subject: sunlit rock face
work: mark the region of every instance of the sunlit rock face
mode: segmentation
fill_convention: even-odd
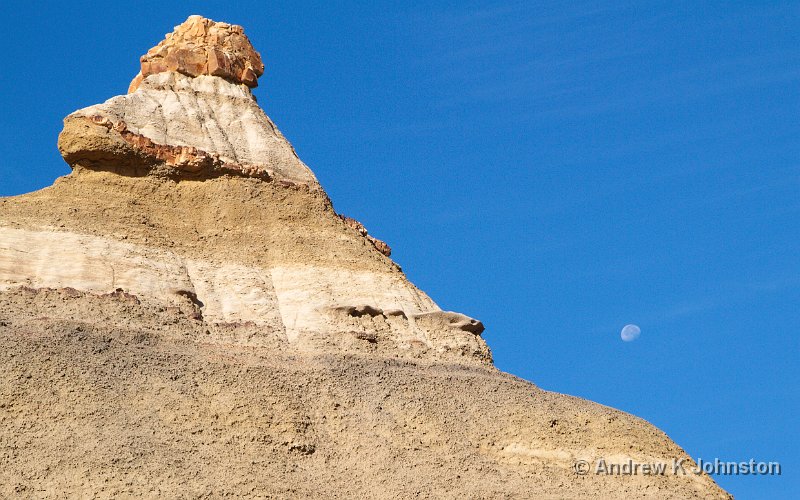
[[[615,463],[693,462],[673,441],[646,421],[604,406],[547,391],[495,369],[480,320],[444,310],[406,278],[385,243],[373,237],[360,222],[337,213],[322,186],[250,94],[264,66],[240,27],[192,16],[142,58],[142,71],[128,93],[66,116],[57,146],[73,171],[44,190],[0,200],[0,439],[0,497],[61,497],[422,498],[726,498],[725,493],[706,475],[628,476],[576,475],[575,462],[603,457]]]
[[[483,332],[476,330],[477,321],[465,317],[437,324],[435,330],[452,333],[456,343],[445,346],[430,340],[430,315],[450,319],[432,301],[397,272],[331,265],[319,265],[302,261],[249,264],[233,258],[218,259],[198,258],[190,252],[144,244],[136,244],[114,238],[43,229],[23,229],[0,226],[0,239],[4,244],[0,256],[0,290],[21,287],[59,289],[68,288],[98,294],[122,291],[161,306],[177,306],[189,299],[197,306],[196,317],[211,326],[238,324],[259,327],[280,334],[289,344],[313,337],[346,336],[381,327],[386,339],[407,350],[417,345],[426,348],[451,347],[461,354],[458,340],[474,349],[484,363],[489,361],[488,349],[476,336]],[[224,244],[218,254],[221,258],[225,253]]]
[[[68,163],[98,170],[108,170],[127,175],[146,175],[155,169],[174,176],[198,178],[220,175],[235,175],[255,177],[300,185],[312,189],[319,189],[316,178],[308,167],[300,160],[292,147],[258,105],[251,91],[265,70],[260,54],[253,48],[240,26],[216,22],[197,16],[192,16],[141,57],[141,71],[133,80],[128,94],[74,112],[65,119],[64,128],[59,137],[59,149]]]
[[[298,157],[293,148],[259,106],[248,88],[219,77],[202,75],[194,77],[175,72],[160,72],[146,77],[133,93],[115,97],[102,104],[91,106],[72,113],[65,119],[64,128],[59,137],[59,149],[68,163],[94,169],[112,170],[124,174],[143,175],[159,167],[164,167],[185,178],[199,178],[217,175],[240,175],[287,182],[318,189],[319,185],[313,173]]]
[[[141,83],[142,79],[154,74],[165,72],[177,72],[193,77],[205,75],[221,77],[234,83],[240,83],[252,88],[257,86],[257,78],[264,73],[264,65],[260,55],[253,47],[240,26],[214,21],[198,16],[191,16],[183,23],[175,27],[174,31],[166,35],[166,38],[141,57],[141,71],[130,84],[129,92],[135,91]]]
[[[379,337],[397,347],[397,353],[413,357],[454,358],[491,364],[489,351],[476,328],[465,327],[471,320],[438,322],[442,335],[430,334],[430,315],[444,314],[430,298],[413,286],[389,258],[390,246],[371,236],[360,222],[335,213],[318,181],[259,105],[250,91],[263,71],[261,60],[240,27],[193,16],[142,57],[142,70],[129,93],[79,110],[66,117],[58,143],[60,152],[75,171],[68,181],[74,197],[53,195],[52,209],[81,199],[81,220],[55,226],[49,216],[43,215],[35,226],[0,228],[6,246],[0,251],[0,287],[68,288],[100,294],[121,290],[166,308],[190,300],[193,308],[190,314],[211,326],[238,324],[271,332],[249,335],[249,344],[265,344],[278,337],[298,349],[338,349],[343,338],[364,340],[369,346]],[[115,238],[106,231],[110,218],[160,220],[159,225],[148,227],[145,241]],[[246,232],[238,242],[229,237],[209,241],[199,236],[203,231]],[[125,198],[128,206],[111,213],[108,206]],[[163,192],[155,201],[151,193],[130,196],[141,189]],[[69,230],[75,222],[84,227]],[[131,232],[123,226],[118,234]],[[155,241],[170,241],[167,247]]]

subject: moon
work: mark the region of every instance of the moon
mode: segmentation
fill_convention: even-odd
[[[620,335],[622,340],[626,342],[631,342],[639,338],[641,331],[637,325],[633,324],[626,324],[622,329]]]

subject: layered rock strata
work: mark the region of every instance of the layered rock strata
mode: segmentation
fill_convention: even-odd
[[[264,66],[240,27],[192,16],[146,54],[129,93],[70,114],[57,143],[72,172],[42,191],[0,200],[0,399],[0,496],[57,497],[69,496],[125,497],[428,498],[725,498],[726,494],[706,475],[619,477],[575,474],[574,462],[602,457],[614,463],[691,461],[687,454],[655,427],[633,416],[589,402],[549,392],[494,369],[480,320],[444,310],[406,278],[385,243],[370,236],[361,223],[337,213],[314,175],[259,106],[250,92]]]
[[[451,321],[445,316],[436,328],[449,334],[430,333],[431,316],[445,315],[429,297],[412,285],[389,258],[390,246],[368,234],[366,228],[354,219],[336,214],[314,175],[259,106],[250,90],[256,84],[245,77],[252,68],[256,77],[264,72],[261,60],[239,27],[192,16],[142,58],[142,77],[131,93],[77,111],[67,116],[57,145],[75,173],[58,186],[47,205],[57,211],[69,188],[71,201],[82,200],[75,209],[82,222],[108,219],[109,199],[128,203],[118,210],[129,218],[160,222],[146,227],[150,239],[116,238],[104,231],[88,235],[70,220],[58,227],[42,224],[14,227],[0,226],[0,235],[5,244],[0,256],[0,288],[27,287],[77,290],[100,294],[118,289],[155,304],[172,307],[190,297],[199,310],[192,312],[210,326],[242,324],[270,334],[247,336],[252,345],[277,337],[301,349],[337,344],[340,336],[371,339],[376,330],[410,356],[455,356],[490,364],[490,352],[467,316]],[[198,232],[179,238],[189,224],[197,232],[210,228],[227,232],[220,242],[197,242]],[[233,253],[226,244],[243,225],[247,228]],[[158,191],[159,201],[153,206],[143,188]],[[168,247],[152,243],[156,234],[170,239]],[[225,60],[224,72],[203,58]],[[284,214],[286,205],[294,203],[300,212]],[[370,310],[373,314],[355,314],[355,310]],[[226,218],[233,212],[238,213],[235,222]],[[51,220],[52,215],[42,215],[40,222]],[[220,216],[209,221],[209,211]],[[123,225],[119,234],[131,232]]]
[[[125,175],[144,175],[160,170],[167,175],[198,179],[221,175],[236,175],[278,180],[319,190],[319,185],[311,170],[299,159],[293,148],[259,106],[248,87],[214,76],[191,77],[177,72],[160,72],[146,77],[133,93],[112,98],[104,103],[79,110],[67,116],[57,145],[67,163],[97,170],[108,170]]]

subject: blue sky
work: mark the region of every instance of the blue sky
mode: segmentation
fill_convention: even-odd
[[[580,396],[636,414],[657,425],[694,457],[782,462],[782,477],[716,477],[719,483],[739,498],[787,498],[800,496],[800,437],[797,430],[800,369],[800,119],[800,2],[377,2],[373,3],[239,2],[140,2],[132,3],[3,2],[5,56],[0,103],[0,195],[15,195],[44,187],[69,171],[54,146],[64,115],[124,92],[138,68],[138,57],[193,13],[242,25],[267,62],[257,94],[259,101],[319,177],[339,212],[360,219],[374,235],[387,241],[410,278],[445,308],[483,319],[498,367],[551,390]],[[622,343],[618,332],[627,323],[639,324],[643,333],[636,342]]]

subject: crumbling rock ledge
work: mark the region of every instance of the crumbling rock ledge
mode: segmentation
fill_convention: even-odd
[[[346,226],[356,230],[360,234],[368,240],[379,252],[388,257],[391,257],[391,249],[389,245],[383,241],[376,238],[368,234],[366,227],[360,222],[352,218],[340,214],[339,216]]]
[[[307,183],[294,182],[286,179],[275,179],[275,173],[262,166],[231,162],[216,153],[210,153],[193,146],[158,144],[148,137],[129,130],[127,124],[123,121],[114,122],[102,115],[67,117],[62,134],[66,139],[58,141],[62,156],[70,164],[99,169],[108,169],[121,174],[136,175],[144,175],[153,170],[155,166],[161,165],[174,169],[174,177],[205,178],[226,175],[253,177],[268,181],[279,180],[283,186],[310,189],[320,189],[317,185],[311,186]],[[96,147],[98,142],[106,142],[105,147]],[[81,140],[66,140],[70,137],[78,136]],[[118,144],[121,138],[127,145]],[[84,147],[89,143],[92,147]]]

